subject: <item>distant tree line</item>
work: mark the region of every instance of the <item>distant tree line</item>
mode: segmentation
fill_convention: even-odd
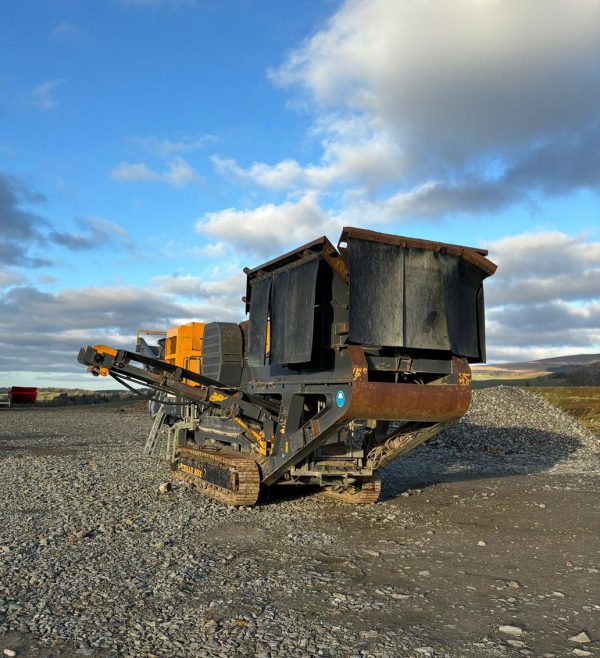
[[[79,405],[87,405],[100,404],[114,402],[126,402],[140,399],[140,397],[133,393],[128,391],[100,391],[78,390],[68,391],[62,390],[59,394],[49,399],[44,399],[43,393],[39,396],[36,406],[57,407]]]
[[[557,380],[564,380],[564,384],[570,386],[596,386],[600,385],[600,362],[595,362],[586,366],[573,368],[571,367],[560,369],[550,375],[548,379]]]

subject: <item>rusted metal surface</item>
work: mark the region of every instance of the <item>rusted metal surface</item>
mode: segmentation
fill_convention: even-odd
[[[329,240],[324,236],[314,240],[284,254],[262,264],[254,268],[245,268],[244,271],[247,275],[252,275],[265,270],[277,269],[281,266],[287,264],[288,261],[292,261],[302,257],[307,253],[312,251],[319,252],[327,246],[331,249],[336,250]]]
[[[460,256],[466,260],[479,267],[491,275],[496,271],[497,265],[485,258],[489,252],[484,249],[452,244],[386,234],[368,230],[349,227],[344,227],[338,244],[338,248],[342,254],[344,250],[339,247],[340,244],[347,241],[348,237],[355,237],[364,240],[368,240],[385,244],[393,244],[405,247],[409,247],[429,250],[443,252]]]
[[[400,420],[438,422],[448,422],[460,419],[468,410],[471,399],[471,375],[469,366],[464,360],[454,358],[453,362],[456,375],[456,384],[405,384],[369,382],[367,364],[363,349],[358,346],[348,346],[353,371],[352,393],[346,414],[347,418],[373,418],[381,420]]]
[[[334,247],[329,242],[325,247],[323,255],[323,258],[339,276],[343,280],[347,283],[349,282],[349,270],[346,262]]]
[[[273,271],[281,271],[285,268],[312,257],[323,257],[343,280],[348,281],[348,270],[346,264],[334,246],[324,235],[323,236],[276,258],[266,262],[255,268],[244,268],[244,272],[247,276],[246,293],[242,299],[246,305],[246,312],[250,310],[251,293],[251,282],[258,277],[264,276]]]
[[[450,425],[450,423],[435,423],[433,425],[420,430],[406,432],[401,429],[394,432],[377,445],[371,449],[366,458],[366,462],[372,469],[377,469],[389,463],[401,455],[409,451],[437,434]]]

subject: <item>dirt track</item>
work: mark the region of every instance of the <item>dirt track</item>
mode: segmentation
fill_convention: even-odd
[[[11,647],[21,656],[113,655],[202,656],[456,656],[585,655],[600,656],[600,484],[595,453],[580,470],[575,462],[564,472],[549,472],[532,463],[532,472],[508,475],[487,460],[479,469],[471,455],[468,470],[452,464],[432,469],[426,449],[384,476],[384,501],[373,506],[354,508],[334,503],[309,491],[275,491],[254,510],[230,510],[203,499],[182,484],[165,495],[157,495],[157,486],[168,474],[165,467],[139,456],[149,421],[143,415],[69,409],[0,413],[0,630],[0,648]],[[593,642],[579,645],[567,639],[585,629]],[[499,631],[501,625],[519,626],[523,634],[510,636]]]

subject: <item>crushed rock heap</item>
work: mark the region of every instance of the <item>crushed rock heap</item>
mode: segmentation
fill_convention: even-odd
[[[574,419],[551,404],[538,394],[516,387],[501,386],[475,391],[470,409],[463,419],[421,447],[423,451],[452,451],[458,453],[480,452],[503,456],[518,456],[536,458],[565,458],[579,455],[582,453],[600,455],[600,440]]]

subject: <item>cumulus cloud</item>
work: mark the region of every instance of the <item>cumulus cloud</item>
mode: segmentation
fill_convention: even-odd
[[[111,175],[113,179],[119,182],[131,182],[154,181],[162,179],[160,174],[152,170],[144,163],[135,163],[121,162],[112,170]]]
[[[398,179],[399,172],[404,169],[403,153],[395,142],[382,131],[373,130],[366,120],[343,119],[336,115],[335,119],[323,117],[317,121],[310,134],[320,139],[323,152],[319,162],[303,165],[294,159],[283,160],[273,165],[257,161],[245,168],[233,159],[215,155],[210,158],[217,172],[273,190],[325,190],[343,183],[354,183],[373,191],[386,183]]]
[[[30,95],[31,102],[36,108],[42,111],[49,111],[58,107],[59,103],[53,96],[53,92],[60,86],[65,83],[65,79],[56,79],[54,80],[49,80],[34,87]]]
[[[579,283],[600,274],[600,243],[588,240],[583,236],[571,236],[559,231],[541,231],[502,238],[486,245],[493,257],[502,264],[500,276],[490,281],[494,291],[494,304],[512,303],[527,303],[569,296],[574,292],[571,282]],[[578,297],[573,298],[582,300],[600,297],[600,286],[590,287],[588,291],[585,285],[579,287]],[[555,294],[547,295],[548,283],[563,280],[564,286],[555,284]],[[533,288],[537,283],[541,287],[537,289]]]
[[[115,341],[116,336],[134,336],[137,326],[157,327],[172,314],[185,315],[185,310],[162,296],[132,288],[105,288],[74,290],[64,290],[58,293],[46,293],[30,286],[10,288],[4,295],[0,295],[0,371],[21,370],[39,370],[44,367],[59,371],[77,371],[77,365],[75,361],[79,348],[83,345],[106,341]]]
[[[274,166],[270,166],[264,163],[255,163],[247,169],[242,168],[234,159],[226,158],[216,155],[212,155],[211,160],[218,173],[233,176],[243,180],[246,180],[277,189],[285,189],[296,186],[306,175],[304,169],[294,160],[288,160],[282,161]]]
[[[132,249],[133,242],[131,238],[123,228],[116,224],[105,219],[94,217],[89,217],[78,220],[78,224],[81,230],[78,232],[67,232],[54,229],[49,234],[49,239],[56,244],[66,247],[71,250],[77,251],[97,249],[112,245],[118,245],[123,244]]]
[[[121,162],[112,170],[111,175],[113,179],[119,182],[163,182],[178,187],[201,180],[200,176],[186,160],[180,157],[176,157],[168,163],[166,171],[160,172],[153,170],[144,163],[135,163]]]
[[[559,301],[555,301],[521,307],[514,306],[489,310],[487,314],[488,359],[495,360],[498,354],[514,348],[532,352],[546,348],[549,352],[574,353],[598,351],[600,347],[600,303],[589,304],[582,308]]]
[[[97,329],[125,334],[134,334],[138,322],[155,326],[167,322],[168,318],[178,315],[187,316],[185,309],[158,293],[134,287],[65,289],[59,292],[43,292],[31,286],[24,286],[10,289],[3,298],[1,303],[3,321],[13,323],[20,321],[22,327],[26,327],[32,332],[50,332],[60,326],[62,331],[85,331],[91,329]],[[30,318],[27,322],[23,321],[26,315]]]
[[[261,256],[267,256],[280,250],[291,244],[302,244],[325,232],[335,232],[340,228],[338,219],[327,215],[319,206],[317,196],[312,193],[307,193],[296,201],[291,201],[280,204],[266,204],[251,210],[237,210],[232,208],[216,212],[208,213],[196,223],[196,231],[203,234]]]
[[[209,300],[220,300],[232,307],[239,313],[241,307],[239,301],[245,289],[245,277],[241,270],[239,272],[211,280],[196,276],[175,274],[170,276],[157,276],[151,282],[163,292],[180,296]],[[231,304],[234,300],[236,300],[236,304]]]
[[[169,183],[176,186],[181,186],[200,180],[199,174],[182,158],[177,158],[169,163],[167,172],[164,175],[164,179]]]
[[[34,191],[22,181],[13,176],[0,172],[0,226],[2,230],[2,239],[0,243],[0,264],[9,265],[21,265],[29,267],[38,267],[51,264],[50,260],[33,253],[35,245],[43,242],[45,231],[51,228],[50,221],[27,208],[32,205],[42,203],[45,199],[42,195]]]
[[[461,0],[433,5],[425,0],[408,3],[398,0],[347,1],[332,17],[326,27],[290,54],[284,65],[271,75],[280,85],[301,85],[320,108],[350,110],[376,119],[416,156],[426,159],[428,171],[432,162],[458,164],[490,152],[500,154],[577,126],[588,126],[597,119],[595,100],[600,71],[598,33],[599,3],[585,0],[548,0],[541,11],[539,2],[516,0]]]
[[[590,148],[590,144],[600,143],[600,122],[599,125],[580,135],[563,136],[533,147],[500,173],[491,178],[483,171],[468,173],[458,178],[430,179],[409,189],[375,200],[363,190],[354,190],[346,195],[348,201],[342,211],[348,218],[363,218],[362,221],[383,223],[418,219],[437,220],[455,214],[476,215],[495,212],[522,201],[533,201],[535,193],[541,193],[551,197],[583,189],[600,191],[600,149]]]
[[[208,243],[204,247],[200,248],[200,254],[209,258],[218,258],[224,255],[227,249],[227,246],[224,242]]]
[[[511,358],[521,353],[537,354],[544,350],[554,354],[600,349],[600,243],[554,231],[541,231],[506,237],[486,245],[490,252],[490,257],[499,265],[497,273],[486,284],[487,332],[490,359]]]
[[[39,205],[46,201],[45,197],[33,189],[23,181],[9,174],[0,172],[0,224],[2,239],[0,243],[0,264],[5,266],[42,267],[53,265],[53,260],[41,255],[46,253],[48,245],[52,244],[75,251],[96,249],[107,246],[131,248],[132,242],[127,233],[118,225],[105,219],[94,217],[81,218],[77,222],[80,230],[75,232],[66,231],[58,228],[48,219],[29,209],[33,205]]]
[[[229,283],[205,283],[207,294],[198,294],[195,302],[181,302],[177,295],[167,293],[168,283],[162,286],[156,284],[144,287],[131,286],[66,289],[55,293],[42,291],[32,286],[14,286],[0,292],[0,372],[17,371],[38,371],[44,367],[56,372],[79,372],[81,368],[75,361],[79,348],[87,344],[102,343],[133,349],[136,329],[164,329],[179,323],[195,320],[202,321],[239,321],[243,313],[243,304],[239,301],[244,289]],[[236,303],[232,303],[234,287]]]
[[[319,140],[322,155],[317,162],[301,163],[292,157],[272,164],[258,161],[244,165],[221,155],[212,158],[217,171],[271,190],[329,190],[342,186],[366,207],[393,220],[416,219],[433,220],[452,214],[494,212],[511,205],[529,201],[534,194],[563,195],[579,189],[600,189],[600,116],[597,99],[600,88],[600,2],[584,0],[550,0],[541,7],[539,2],[516,0],[461,0],[433,5],[427,0],[346,0],[320,31],[290,52],[282,66],[269,72],[274,83],[298,92],[315,119],[309,137]]]

